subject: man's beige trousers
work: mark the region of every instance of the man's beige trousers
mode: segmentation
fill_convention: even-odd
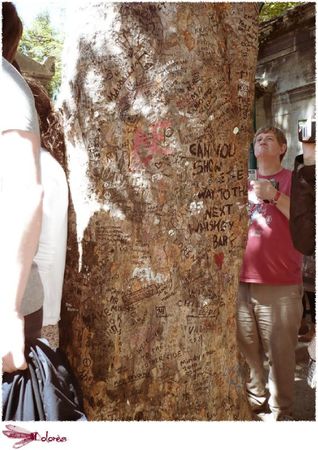
[[[264,360],[268,360],[269,368],[269,376],[268,381],[269,395],[268,404],[276,420],[286,415],[291,415],[293,408],[295,367],[295,351],[297,343],[298,333],[303,311],[302,302],[302,285],[270,285],[246,283],[240,283],[238,299],[237,317],[238,337],[239,347],[250,369],[250,380],[247,385],[248,396],[253,410],[261,409],[266,403],[268,396],[266,392],[266,372],[264,368]]]

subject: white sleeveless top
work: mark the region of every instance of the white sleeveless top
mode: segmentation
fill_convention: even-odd
[[[39,129],[38,118],[35,106],[33,94],[29,87],[23,78],[19,73],[6,59],[2,57],[1,97],[5,106],[2,110],[0,123],[1,127],[1,132],[9,130],[17,130],[28,131],[33,133],[39,135]],[[41,281],[36,263],[33,261],[30,271],[27,287],[21,302],[20,311],[23,316],[34,312],[42,307],[44,294]],[[1,175],[0,177],[0,191],[1,189]]]
[[[42,225],[38,249],[34,259],[38,269],[44,292],[43,315],[43,326],[56,324],[60,318],[60,313],[64,274],[66,253],[67,235],[68,191],[68,187],[64,171],[60,165],[48,151],[41,148],[40,157],[42,184],[44,191]]]
[[[44,312],[43,325],[55,324],[59,321],[65,263],[67,230],[68,188],[64,171],[60,165],[47,150],[41,149],[40,158],[42,184],[44,192],[42,226],[38,249],[33,261],[26,289],[20,307],[20,314],[25,315],[33,313],[43,306]],[[14,129],[32,132],[39,135],[39,125],[32,92],[25,81],[18,72],[9,62],[2,58],[1,94],[6,94],[4,98],[10,98],[10,101],[5,103],[5,107],[1,119],[1,131]],[[1,176],[0,178],[0,191],[1,189]]]

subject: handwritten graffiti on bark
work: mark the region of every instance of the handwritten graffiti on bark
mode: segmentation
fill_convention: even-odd
[[[146,127],[139,127],[135,132],[133,140],[133,145],[130,168],[139,169],[148,166],[152,159],[156,156],[168,155],[173,153],[172,149],[168,147],[167,138],[171,137],[173,133],[173,130],[171,126],[171,121],[167,120],[159,121]]]

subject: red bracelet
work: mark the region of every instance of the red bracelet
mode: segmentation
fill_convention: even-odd
[[[274,205],[276,205],[281,195],[281,192],[280,191],[276,191],[274,198],[272,199],[270,203]]]

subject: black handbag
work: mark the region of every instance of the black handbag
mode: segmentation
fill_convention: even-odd
[[[87,421],[86,417],[83,411],[82,401],[79,386],[72,372],[65,355],[60,349],[54,350],[50,347],[45,339],[38,338],[27,341],[25,355],[28,367],[26,370],[9,373],[3,373],[2,382],[2,421]]]

